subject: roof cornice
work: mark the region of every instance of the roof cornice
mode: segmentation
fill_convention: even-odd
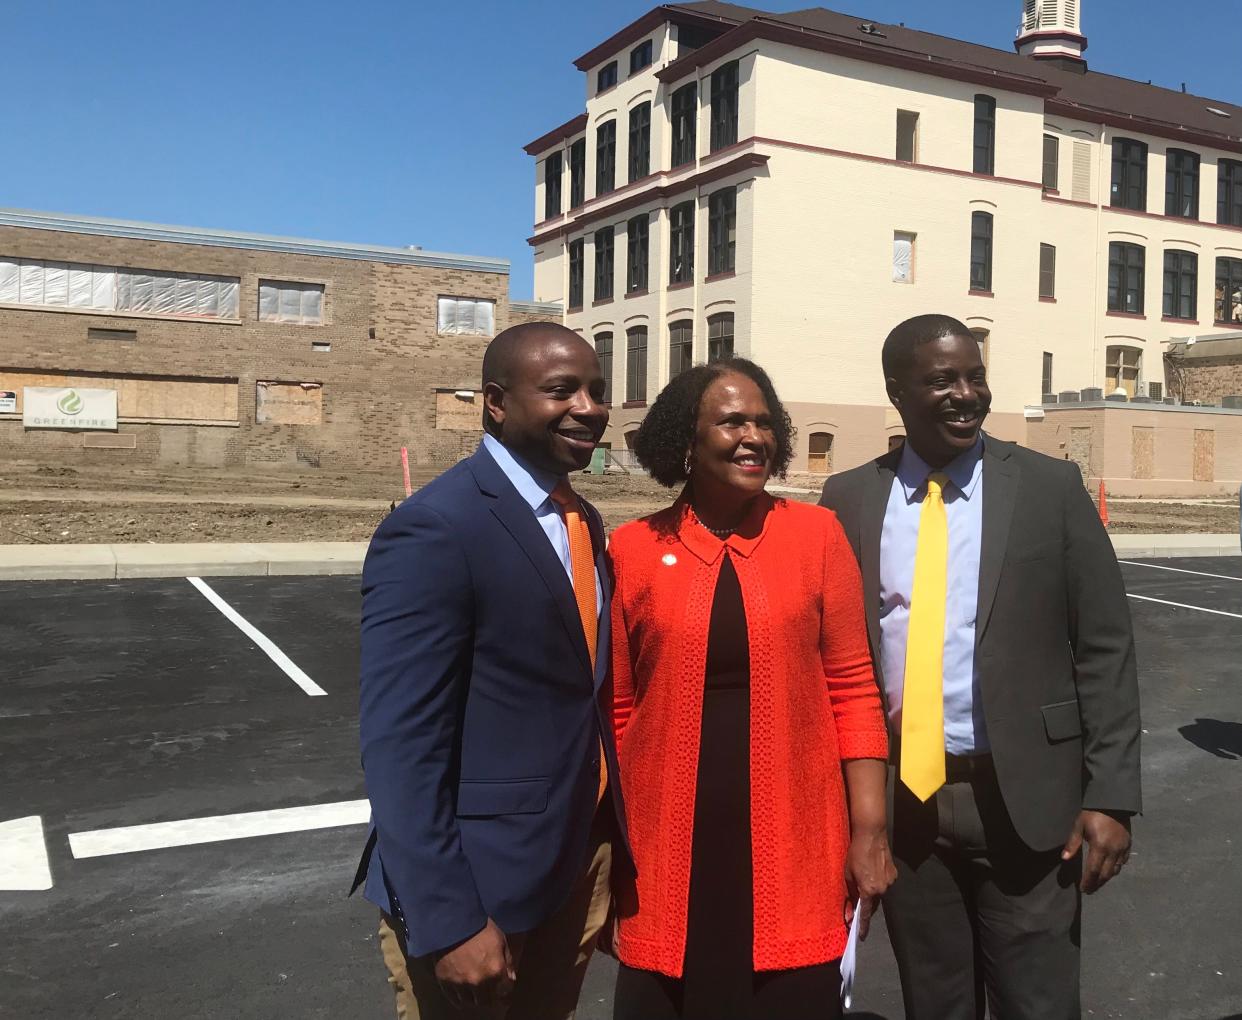
[[[1060,98],[1050,98],[1045,103],[1045,113],[1069,117],[1074,119],[1168,139],[1242,154],[1242,138],[1210,132],[1150,118],[1126,114],[1076,103]]]
[[[349,259],[503,274],[509,274],[510,264],[508,259],[462,255],[401,248],[283,237],[34,211],[0,208],[0,227],[10,227],[248,250],[258,250],[342,259]]]
[[[658,27],[668,21],[706,26],[718,26],[722,24],[737,24],[736,20],[679,9],[676,5],[662,5],[653,9],[574,61],[574,67],[584,72],[621,51],[631,44],[638,41]]]
[[[524,146],[524,150],[528,155],[536,156],[566,139],[586,129],[588,115],[584,112],[550,131]]]
[[[926,53],[877,46],[863,39],[855,40],[780,23],[766,18],[753,18],[657,72],[656,78],[667,83],[686,77],[701,67],[756,39],[785,43],[793,46],[931,75],[1044,98],[1056,95],[1060,88],[1033,76],[1012,74],[974,65],[934,57]]]

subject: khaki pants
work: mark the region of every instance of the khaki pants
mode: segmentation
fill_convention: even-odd
[[[532,931],[508,937],[518,978],[509,1001],[498,1007],[458,1010],[447,1002],[434,975],[431,958],[407,959],[400,937],[385,915],[381,917],[379,932],[381,949],[395,996],[397,1020],[573,1020],[586,969],[598,936],[607,918],[610,900],[611,840],[611,803],[605,798],[593,824],[590,860],[562,908]]]

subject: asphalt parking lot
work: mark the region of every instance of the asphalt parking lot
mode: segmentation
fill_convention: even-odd
[[[345,898],[366,829],[356,736],[357,578],[210,578],[204,590],[185,579],[121,582],[12,582],[0,584],[0,1013],[14,1017],[388,1018],[393,1011],[374,939],[375,913],[364,901]],[[1123,563],[1137,633],[1144,700],[1146,815],[1136,823],[1136,851],[1127,873],[1087,905],[1084,926],[1084,1016],[1212,1020],[1242,1016],[1242,689],[1242,559],[1223,558]],[[885,1020],[904,1016],[882,927],[863,948],[855,1010]],[[593,964],[578,1016],[584,1020],[610,1016],[611,965],[602,957]]]

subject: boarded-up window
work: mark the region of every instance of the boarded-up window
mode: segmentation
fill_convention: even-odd
[[[494,302],[489,300],[452,297],[440,297],[438,301],[437,316],[437,332],[441,334],[456,335],[472,335],[491,336],[494,332]]]
[[[265,280],[259,280],[259,319],[265,321],[309,325],[318,325],[323,323],[323,304],[325,288],[323,284]]]
[[[1206,429],[1195,429],[1194,434],[1193,459],[1193,481],[1210,482],[1215,481],[1214,463],[1215,439],[1214,430]]]
[[[482,430],[482,394],[469,390],[437,391],[436,396],[436,407],[435,428],[439,430],[470,431],[478,432]]]
[[[117,393],[117,413],[121,420],[146,420],[212,423],[235,423],[238,419],[238,387],[236,378],[225,379],[72,373],[51,373],[20,369],[0,369],[0,390],[18,392],[17,411],[21,410],[22,391],[23,387],[72,387],[114,389]]]
[[[808,461],[808,470],[810,474],[827,475],[832,472],[832,452],[833,438],[832,434],[824,432],[816,432],[809,435]]]
[[[1091,201],[1091,147],[1089,143],[1076,140],[1073,144],[1072,157],[1072,171],[1071,196],[1073,200],[1087,202]]]
[[[1132,427],[1132,466],[1131,477],[1135,479],[1149,479],[1153,478],[1154,454],[1154,429],[1150,427],[1137,427]]]
[[[1117,346],[1111,346],[1106,349],[1106,395],[1114,394],[1119,390],[1132,397],[1138,392],[1138,380],[1141,373],[1142,359],[1142,351],[1136,348]]]
[[[322,423],[322,384],[315,382],[296,383],[271,381],[257,381],[256,386],[256,423],[315,425]]]

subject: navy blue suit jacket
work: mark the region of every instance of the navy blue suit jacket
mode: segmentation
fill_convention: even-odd
[[[611,778],[617,775],[607,688],[610,584],[605,566],[603,524],[594,508],[585,504],[604,590],[596,668],[593,672],[570,579],[533,513],[486,450],[482,448],[409,498],[384,520],[373,537],[363,568],[360,698],[361,755],[372,812],[372,829],[354,887],[365,878],[365,894],[403,927],[410,957],[449,948],[482,930],[489,916],[508,934],[531,930],[562,905],[585,865],[598,791],[602,735]]]

